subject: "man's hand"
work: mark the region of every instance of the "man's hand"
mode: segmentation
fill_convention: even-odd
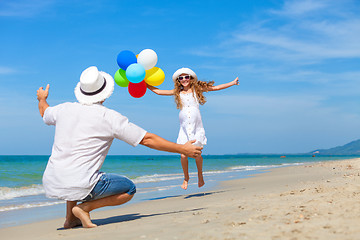
[[[48,96],[49,92],[49,85],[48,83],[45,90],[43,90],[43,87],[40,87],[37,91],[37,98],[39,102],[38,106],[41,117],[43,117],[45,111],[49,106],[46,100]]]
[[[43,87],[40,87],[37,91],[37,97],[38,101],[45,100],[47,99],[49,92],[49,85],[48,83],[45,90],[43,90]]]
[[[193,145],[196,141],[197,140],[193,140],[189,141],[183,145],[184,147],[184,154],[189,157],[194,158],[195,158],[201,155],[203,147],[201,147]]]
[[[237,76],[232,82],[233,85],[239,85],[239,79]]]

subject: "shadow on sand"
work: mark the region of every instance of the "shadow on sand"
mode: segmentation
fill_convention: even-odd
[[[184,199],[187,199],[195,197],[202,197],[218,193],[225,192],[223,191],[219,191],[215,192],[211,192],[199,193],[187,195],[183,196],[185,195],[178,195],[166,196],[154,198],[144,199],[147,200],[156,200],[172,198],[180,197],[184,196]]]
[[[191,212],[203,210],[205,208],[195,208],[197,209],[185,210],[168,212],[151,214],[141,214],[137,213],[111,217],[102,219],[95,219],[91,221],[98,226],[116,223],[125,222],[131,221],[143,218],[158,216],[165,215],[181,213],[187,212]],[[211,192],[192,194],[184,196],[184,195],[178,195],[168,196],[156,198],[148,199],[149,200],[154,200],[165,199],[169,198],[182,197],[183,196],[185,200],[186,199],[197,197],[203,197],[223,192],[226,192],[224,191],[219,191],[215,192]],[[67,229],[61,228],[56,229],[59,230],[65,230]],[[78,228],[82,226],[77,227]]]
[[[185,199],[193,198],[196,197],[203,197],[219,193],[226,192],[224,191],[219,191],[215,192],[210,192],[200,193],[188,195],[183,198]]]
[[[96,219],[92,221],[95,224],[99,226],[102,225],[112,224],[115,223],[126,222],[135,220],[143,218],[158,216],[173,214],[175,214],[187,212],[199,211],[205,209],[203,208],[196,208],[198,209],[194,209],[182,211],[176,211],[160,213],[150,214],[138,214],[140,213],[128,214],[119,216],[115,216],[103,219]]]

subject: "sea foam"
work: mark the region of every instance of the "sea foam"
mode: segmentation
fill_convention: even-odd
[[[17,210],[29,208],[41,207],[57,205],[58,204],[63,204],[66,202],[64,201],[56,201],[54,202],[46,202],[32,203],[17,205],[12,205],[4,206],[0,207],[0,212],[15,210]]]
[[[283,163],[285,164],[275,165],[267,165],[249,166],[235,166],[228,168],[232,170],[243,171],[247,171],[258,170],[272,168],[280,167],[293,166],[303,165],[305,163]]]
[[[44,189],[42,185],[38,185],[34,184],[29,186],[10,188],[8,187],[0,187],[0,200],[7,200],[12,199],[18,197],[23,197],[27,196],[43,194],[45,193]]]

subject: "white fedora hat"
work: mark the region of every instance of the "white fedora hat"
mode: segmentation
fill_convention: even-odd
[[[114,88],[114,79],[108,74],[104,72],[98,71],[97,67],[91,66],[83,71],[80,77],[80,81],[75,88],[75,95],[78,101],[83,104],[88,105],[95,104],[93,103],[101,102],[110,97],[113,92]]]
[[[174,73],[172,77],[173,81],[176,81],[178,77],[182,74],[188,74],[192,76],[195,80],[197,80],[197,76],[194,71],[188,68],[181,68],[179,69]]]

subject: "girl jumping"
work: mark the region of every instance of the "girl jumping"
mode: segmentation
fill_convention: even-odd
[[[222,90],[235,85],[239,85],[238,77],[231,82],[214,86],[214,81],[207,82],[198,80],[195,72],[188,68],[180,68],[173,74],[172,78],[174,82],[174,89],[170,90],[161,90],[155,87],[149,85],[146,87],[158,95],[163,95],[167,96],[174,95],[177,109],[180,109],[179,117],[180,123],[180,128],[177,140],[177,144],[183,144],[190,140],[194,140],[194,145],[202,146],[207,144],[207,142],[199,108],[199,104],[203,105],[207,101],[202,92]],[[188,159],[185,155],[181,154],[181,163],[184,174],[184,180],[181,187],[186,190],[188,186],[189,177],[188,168]],[[203,159],[201,155],[195,158],[198,172],[198,187],[201,187],[205,184],[202,171]]]

